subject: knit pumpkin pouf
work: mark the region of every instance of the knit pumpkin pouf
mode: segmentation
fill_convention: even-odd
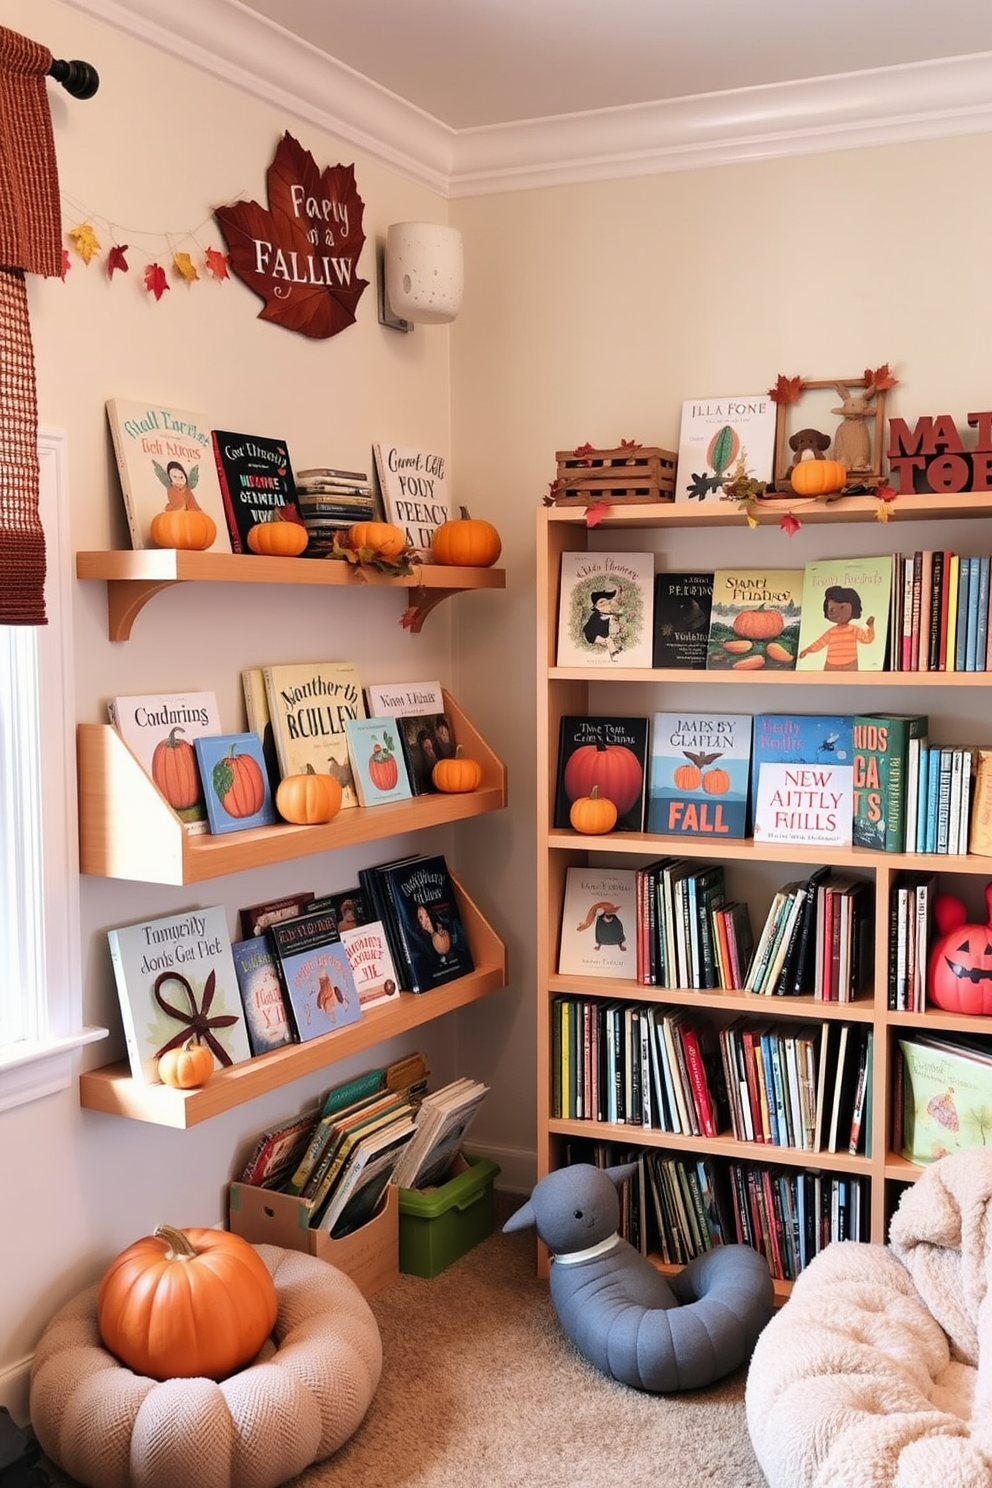
[[[34,1355],[30,1389],[30,1423],[47,1457],[87,1488],[264,1488],[274,1488],[338,1450],[360,1426],[380,1379],[382,1354],[378,1325],[360,1290],[345,1273],[315,1257],[269,1245],[256,1246],[273,1279],[279,1301],[275,1332],[249,1366],[218,1383],[205,1378],[172,1378],[160,1383],[131,1371],[103,1346],[98,1329],[96,1283],[69,1301],[48,1323]]]

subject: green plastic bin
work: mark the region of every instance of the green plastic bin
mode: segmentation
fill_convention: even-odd
[[[426,1193],[405,1188],[399,1190],[399,1268],[401,1272],[427,1278],[434,1277],[491,1234],[494,1227],[494,1181],[502,1169],[489,1159],[465,1152],[468,1169]]]

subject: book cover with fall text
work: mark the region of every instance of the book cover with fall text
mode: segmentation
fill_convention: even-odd
[[[239,433],[215,429],[210,432],[227,526],[233,553],[251,552],[247,539],[252,528],[261,523],[279,519],[302,523],[288,448],[283,440],[260,435]]]
[[[156,547],[151,538],[151,522],[161,511],[200,510],[213,520],[217,532],[208,552],[232,552],[209,427],[199,414],[151,403],[114,399],[108,400],[106,407],[132,546],[136,550]]]
[[[746,835],[752,728],[751,715],[670,713],[661,712],[654,714],[648,782],[647,832],[667,836],[712,836],[716,842],[723,838],[742,838]]]

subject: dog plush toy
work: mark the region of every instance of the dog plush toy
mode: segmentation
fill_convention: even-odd
[[[767,1263],[757,1252],[744,1245],[719,1246],[697,1258],[669,1281],[618,1234],[619,1202],[616,1185],[637,1172],[634,1163],[602,1170],[590,1164],[576,1164],[554,1171],[538,1183],[527,1202],[504,1223],[504,1233],[533,1226],[552,1254],[549,1290],[560,1324],[580,1353],[605,1374],[635,1388],[658,1394],[706,1386],[734,1371],[747,1360],[773,1309],[773,1288]]]

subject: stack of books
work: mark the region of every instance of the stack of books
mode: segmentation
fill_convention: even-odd
[[[375,916],[383,924],[401,988],[409,992],[423,993],[469,974],[475,969],[472,953],[458,906],[454,885],[442,854],[409,856],[359,870],[360,885]]]
[[[323,557],[332,551],[335,538],[354,523],[375,519],[375,496],[367,472],[350,471],[332,467],[315,467],[298,471],[296,478],[297,503],[309,536],[307,556]]]

